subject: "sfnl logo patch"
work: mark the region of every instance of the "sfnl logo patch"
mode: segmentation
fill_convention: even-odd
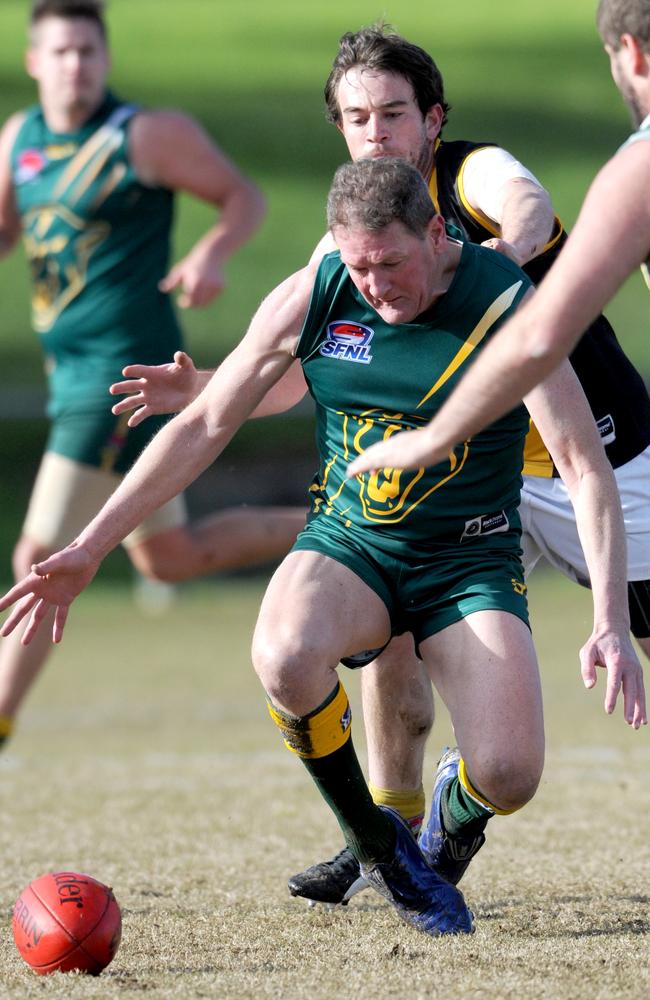
[[[372,359],[369,346],[374,334],[373,330],[362,324],[352,321],[342,321],[329,322],[326,333],[326,340],[320,345],[319,352],[322,356],[364,364],[369,364]]]

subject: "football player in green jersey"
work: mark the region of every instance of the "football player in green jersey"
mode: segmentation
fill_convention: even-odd
[[[449,238],[418,171],[403,160],[391,157],[348,164],[337,171],[328,202],[328,221],[340,251],[325,255],[315,275],[310,267],[289,278],[268,297],[243,339],[196,399],[157,434],[96,517],[68,547],[40,563],[0,601],[0,610],[16,604],[1,632],[8,634],[28,615],[23,641],[28,643],[54,615],[52,638],[60,642],[71,602],[93,578],[103,557],[146,515],[169,500],[212,462],[298,356],[316,405],[321,468],[310,489],[312,508],[308,524],[272,579],[262,603],[253,642],[253,661],[269,699],[269,710],[289,749],[299,756],[333,811],[364,877],[413,927],[433,936],[471,931],[472,917],[455,885],[463,858],[441,864],[441,829],[434,830],[421,851],[399,812],[374,803],[355,755],[350,734],[351,712],[336,666],[364,649],[370,658],[398,632],[410,631],[432,679],[449,708],[460,748],[439,788],[446,833],[480,843],[489,817],[517,810],[533,796],[543,768],[544,738],[539,676],[529,628],[519,546],[518,497],[527,415],[520,406],[434,466],[404,477],[394,468],[349,480],[346,464],[372,443],[429,420],[473,358],[530,291],[527,276],[503,255]],[[645,715],[641,672],[628,638],[623,524],[615,481],[579,383],[568,362],[525,401],[586,518],[583,539],[594,591],[597,622],[621,622],[619,661],[626,711],[637,724]],[[605,629],[598,628],[588,642],[586,655],[598,659]]]
[[[352,466],[353,473],[396,460],[407,467],[438,460],[454,443],[476,432],[514,403],[571,351],[588,323],[604,307],[636,268],[641,267],[649,287],[650,235],[650,7],[650,0],[599,0],[597,24],[610,61],[612,76],[632,114],[635,131],[596,176],[587,194],[575,226],[558,259],[529,303],[503,331],[431,425],[413,436],[381,445]]]
[[[0,134],[0,254],[9,252],[22,234],[33,281],[32,310],[34,327],[40,336],[46,360],[51,430],[13,562],[18,579],[34,561],[69,540],[99,507],[157,427],[134,429],[112,414],[107,389],[128,362],[148,356],[151,362],[162,361],[183,344],[171,301],[174,291],[181,307],[205,306],[222,290],[224,262],[253,234],[264,214],[264,198],[192,118],[174,111],[144,110],[119,100],[106,87],[109,57],[101,4],[92,0],[36,0],[31,16],[26,67],[38,86],[39,105],[11,116]],[[179,498],[140,527],[124,542],[135,568],[156,579],[170,581],[284,555],[305,519],[298,509],[235,508],[190,526]],[[40,641],[25,649],[15,637],[0,644],[0,739],[7,735],[18,707],[49,651]],[[217,220],[180,261],[169,267],[173,194],[184,190],[218,211]]]
[[[433,59],[417,46],[379,26],[344,35],[325,89],[329,118],[343,133],[352,157],[398,155],[417,166],[428,181],[431,197],[446,219],[457,225],[468,239],[500,251],[520,263],[535,282],[548,269],[566,237],[544,189],[523,165],[494,144],[441,139],[447,113],[443,81]],[[629,557],[628,574],[632,631],[646,652],[650,652],[650,535],[648,528],[647,480],[650,467],[650,401],[642,379],[626,358],[605,318],[599,315],[570,359],[585,389],[625,502]],[[424,815],[423,755],[434,712],[430,684],[414,656],[410,637],[396,637],[387,650],[363,670],[361,683],[367,739],[370,784],[375,802],[396,807],[417,833]],[[534,427],[527,440],[521,509],[525,566],[528,572],[542,553],[567,576],[584,584],[589,579],[570,496],[546,450],[535,445]],[[135,393],[115,407],[117,414],[135,408],[131,421],[136,425],[149,413],[183,406],[210,373],[197,374],[186,355],[179,352],[176,364],[155,369],[139,365],[127,369],[132,380],[113,386],[114,391]],[[290,879],[291,893],[334,903],[348,898],[359,870],[352,855],[346,851]],[[306,390],[298,364],[280,386],[276,387],[264,406],[271,406],[274,393],[285,406]],[[600,649],[607,666],[617,660],[617,639]],[[178,379],[178,400],[166,395],[166,376]],[[314,265],[331,244],[328,236],[314,256]],[[156,379],[162,379],[162,405],[156,407]],[[611,391],[611,378],[626,386],[624,394]],[[593,668],[588,666],[586,681],[593,685]],[[605,704],[612,705],[609,684]]]

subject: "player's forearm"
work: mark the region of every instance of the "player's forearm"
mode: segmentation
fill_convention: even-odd
[[[193,414],[189,419],[184,411],[162,428],[150,443],[99,513],[82,532],[76,540],[99,562],[148,516],[184,489],[206,468],[211,464],[232,437],[236,428],[224,429],[222,434],[207,434],[204,420]]]
[[[240,185],[228,195],[220,207],[220,214],[217,223],[205,233],[199,242],[212,254],[216,256],[222,261],[226,260],[255,233],[266,215],[266,203],[262,194],[256,186],[251,183],[243,181]]]
[[[517,262],[521,266],[542,252],[552,233],[554,222],[554,214],[550,198],[544,189],[522,179],[514,179],[507,184],[500,222],[501,238],[513,247],[517,255]]]
[[[588,470],[569,490],[576,517],[576,523],[590,577],[594,608],[594,621],[596,626],[607,622],[629,627],[629,610],[627,592],[627,553],[625,529],[618,491],[613,472],[608,464],[607,470]]]

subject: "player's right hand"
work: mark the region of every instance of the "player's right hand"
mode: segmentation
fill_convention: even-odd
[[[150,416],[178,412],[186,407],[194,398],[200,389],[197,371],[190,356],[183,351],[176,351],[172,363],[155,366],[131,365],[124,368],[122,373],[128,380],[112,384],[109,388],[109,393],[114,395],[129,394],[112,407],[112,412],[117,415],[133,410],[128,422],[129,427],[135,427]]]
[[[32,566],[31,572],[0,599],[0,611],[15,606],[0,630],[0,635],[4,637],[12,633],[18,624],[30,614],[29,620],[21,640],[23,645],[28,645],[36,633],[43,619],[53,611],[52,641],[57,644],[61,640],[70,605],[75,598],[94,578],[99,565],[82,546],[73,543],[65,549]]]

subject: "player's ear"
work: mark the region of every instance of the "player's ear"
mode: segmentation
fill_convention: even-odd
[[[439,214],[435,214],[427,224],[427,236],[431,241],[434,247],[438,249],[446,238],[446,234],[444,218]]]
[[[442,125],[444,114],[441,104],[434,104],[426,113],[424,118],[427,137],[430,141],[434,141],[439,135]]]
[[[38,51],[33,47],[31,46],[26,49],[24,57],[24,62],[27,73],[33,79],[37,79],[38,67]]]
[[[625,32],[620,39],[620,47],[623,51],[627,59],[630,70],[636,75],[642,73],[645,67],[646,54],[641,47],[637,38],[631,34]]]

